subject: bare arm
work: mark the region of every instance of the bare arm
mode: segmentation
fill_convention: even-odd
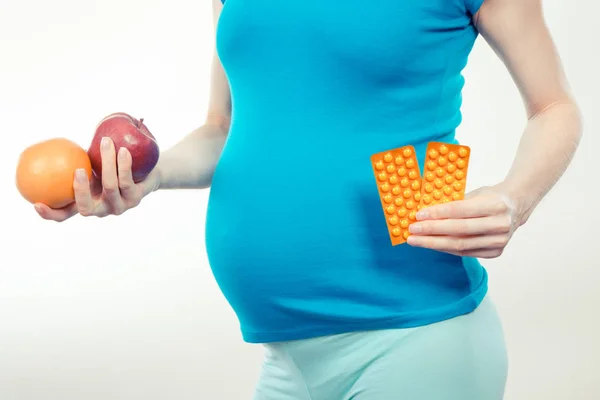
[[[159,178],[155,189],[204,188],[210,186],[214,169],[219,159],[229,129],[231,114],[231,100],[228,82],[215,50],[212,61],[209,106],[204,125],[193,131],[171,148],[166,151],[161,155],[157,168]],[[216,27],[222,6],[220,0],[213,0],[214,27]]]
[[[501,186],[515,203],[519,212],[518,225],[525,223],[535,207],[560,178],[568,166],[576,150],[582,134],[582,124],[578,108],[570,93],[558,54],[544,20],[541,0],[486,0],[475,17],[476,25],[482,35],[507,66],[522,95],[528,116],[528,120],[511,168]]]
[[[156,167],[144,181],[135,184],[132,177],[132,157],[126,148],[120,148],[118,155],[111,140],[106,141],[107,146],[101,146],[102,168],[101,182],[94,178],[90,183],[84,170],[76,172],[73,184],[75,202],[61,209],[53,209],[43,204],[35,204],[35,209],[42,218],[59,222],[65,221],[75,215],[102,217],[110,215],[118,215],[138,205],[146,195],[160,188],[166,189],[185,188],[204,188],[210,186],[215,167],[220,157],[230,125],[231,103],[228,82],[220,62],[215,52],[213,56],[211,77],[210,101],[204,125],[190,133],[180,142],[162,154]],[[220,0],[213,0],[213,18],[216,26],[222,7]]]
[[[505,179],[495,186],[482,188],[470,193],[465,200],[424,208],[417,213],[417,222],[410,226],[409,244],[462,256],[493,258],[501,255],[516,229],[527,221],[536,206],[563,174],[574,155],[582,134],[581,120],[578,109],[569,91],[559,58],[543,18],[541,0],[486,0],[474,18],[476,25],[483,36],[507,67],[520,91],[525,104],[528,120],[512,165]]]

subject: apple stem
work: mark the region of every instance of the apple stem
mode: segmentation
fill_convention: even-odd
[[[142,117],[141,119],[140,117],[139,122],[138,128],[141,128],[143,124],[144,119]]]

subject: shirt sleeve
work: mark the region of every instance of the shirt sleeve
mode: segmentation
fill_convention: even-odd
[[[472,15],[476,14],[484,2],[484,0],[464,0],[467,11]],[[221,0],[224,1],[226,0]]]

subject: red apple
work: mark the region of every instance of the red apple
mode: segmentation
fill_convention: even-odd
[[[102,164],[100,148],[100,142],[103,137],[109,137],[114,143],[117,154],[121,147],[127,148],[131,154],[132,158],[132,173],[134,182],[139,182],[147,177],[157,164],[159,157],[159,148],[155,138],[144,124],[142,119],[137,119],[125,113],[120,112],[111,114],[106,117],[97,125],[91,145],[88,152],[94,174],[97,178],[101,178],[102,172]]]

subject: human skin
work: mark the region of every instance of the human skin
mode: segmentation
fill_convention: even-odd
[[[522,96],[528,120],[512,165],[504,180],[495,185],[478,189],[468,194],[464,200],[428,207],[417,214],[417,221],[408,228],[413,235],[408,240],[409,245],[432,249],[457,255],[484,258],[494,258],[501,255],[517,228],[526,222],[538,204],[557,182],[567,168],[579,144],[582,134],[582,121],[579,110],[569,90],[560,59],[543,17],[541,0],[486,0],[474,18],[475,25],[509,71]]]
[[[560,178],[568,166],[576,150],[582,136],[582,122],[579,110],[569,90],[560,59],[543,17],[541,0],[486,0],[473,19],[476,27],[507,68],[522,96],[528,119],[510,170],[502,182],[470,192],[464,200],[428,207],[417,213],[417,221],[410,226],[408,245],[427,248],[458,255],[492,259],[501,255],[517,228],[526,222],[538,204]],[[111,214],[118,215],[138,205],[146,195],[160,189],[197,189],[209,187],[228,132],[231,119],[231,100],[229,86],[222,66],[215,51],[212,60],[209,105],[204,124],[187,135],[180,142],[161,154],[158,165],[145,181],[135,184],[131,178],[131,155],[124,149],[117,155],[110,139],[101,151],[103,162],[102,182],[89,182],[86,175],[76,174],[74,184],[76,202],[63,209],[52,209],[42,204],[36,204],[35,208],[42,218],[60,222],[76,215],[103,217]],[[222,8],[221,0],[213,0],[213,17],[215,28]]]

